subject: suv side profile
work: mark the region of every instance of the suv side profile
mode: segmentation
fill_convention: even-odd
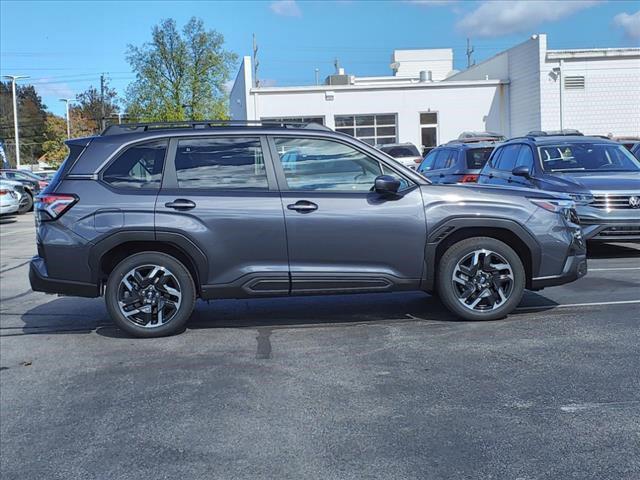
[[[416,170],[421,173],[434,183],[448,184],[459,183],[473,183],[477,182],[480,172],[495,147],[495,142],[483,138],[478,140],[470,139],[464,141],[455,140],[431,150]]]
[[[577,203],[577,210],[586,241],[605,241],[640,242],[640,163],[622,144],[599,137],[590,137],[579,134],[546,134],[542,132],[531,132],[528,136],[510,139],[495,150],[483,169],[478,184],[522,187],[569,194]]]
[[[421,175],[353,137],[313,125],[297,128],[287,125],[188,122],[183,124],[138,124],[109,127],[101,136],[67,141],[71,153],[36,204],[37,254],[30,263],[30,281],[34,291],[91,297],[104,295],[107,309],[117,325],[134,336],[149,337],[168,335],[183,329],[197,299],[241,298],[412,290],[438,293],[444,304],[459,317],[470,320],[502,319],[518,305],[524,288],[539,289],[572,281],[586,274],[586,251],[570,198],[537,192],[461,186],[433,185]]]

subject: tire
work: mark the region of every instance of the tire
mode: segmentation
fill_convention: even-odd
[[[30,211],[33,209],[34,203],[33,197],[30,193],[26,192],[23,198],[20,199],[19,208],[17,214],[21,215]],[[24,201],[23,200],[24,197]]]
[[[492,320],[503,318],[514,310],[521,300],[526,282],[525,270],[521,260],[514,250],[504,243],[496,239],[488,237],[477,237],[463,240],[451,246],[440,259],[437,280],[437,289],[441,300],[450,311],[463,319],[475,321]]]
[[[156,252],[142,252],[130,256],[121,261],[113,270],[109,276],[105,292],[105,301],[108,312],[118,327],[136,337],[148,338],[166,336],[182,331],[193,311],[195,304],[196,290],[192,276],[183,264],[170,255]]]

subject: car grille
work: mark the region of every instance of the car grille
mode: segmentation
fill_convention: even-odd
[[[597,234],[596,238],[600,238],[615,237],[619,238],[630,237],[640,237],[640,226],[621,226],[617,227],[612,227],[606,228]]]
[[[640,203],[640,191],[636,194],[598,194],[594,195],[594,200],[590,205],[590,206],[601,209],[612,210],[635,209],[640,208],[632,206],[631,197],[636,197]]]

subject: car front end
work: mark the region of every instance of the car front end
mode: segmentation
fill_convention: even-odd
[[[593,191],[592,202],[579,204],[577,208],[585,238],[590,241],[611,242],[640,242],[640,190],[630,191],[622,191],[609,190],[605,191]]]

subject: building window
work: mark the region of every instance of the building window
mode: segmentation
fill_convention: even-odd
[[[397,137],[396,114],[376,114],[374,115],[341,115],[335,116],[335,130],[355,137],[371,145],[392,143],[396,142]]]
[[[566,76],[564,80],[564,85],[566,90],[585,89],[585,76]]]
[[[427,152],[438,145],[438,112],[425,112],[420,114],[421,140],[422,143],[423,153]]]
[[[265,122],[276,123],[304,123],[302,124],[314,123],[324,125],[324,116],[305,116],[303,117],[262,117],[261,121]]]

